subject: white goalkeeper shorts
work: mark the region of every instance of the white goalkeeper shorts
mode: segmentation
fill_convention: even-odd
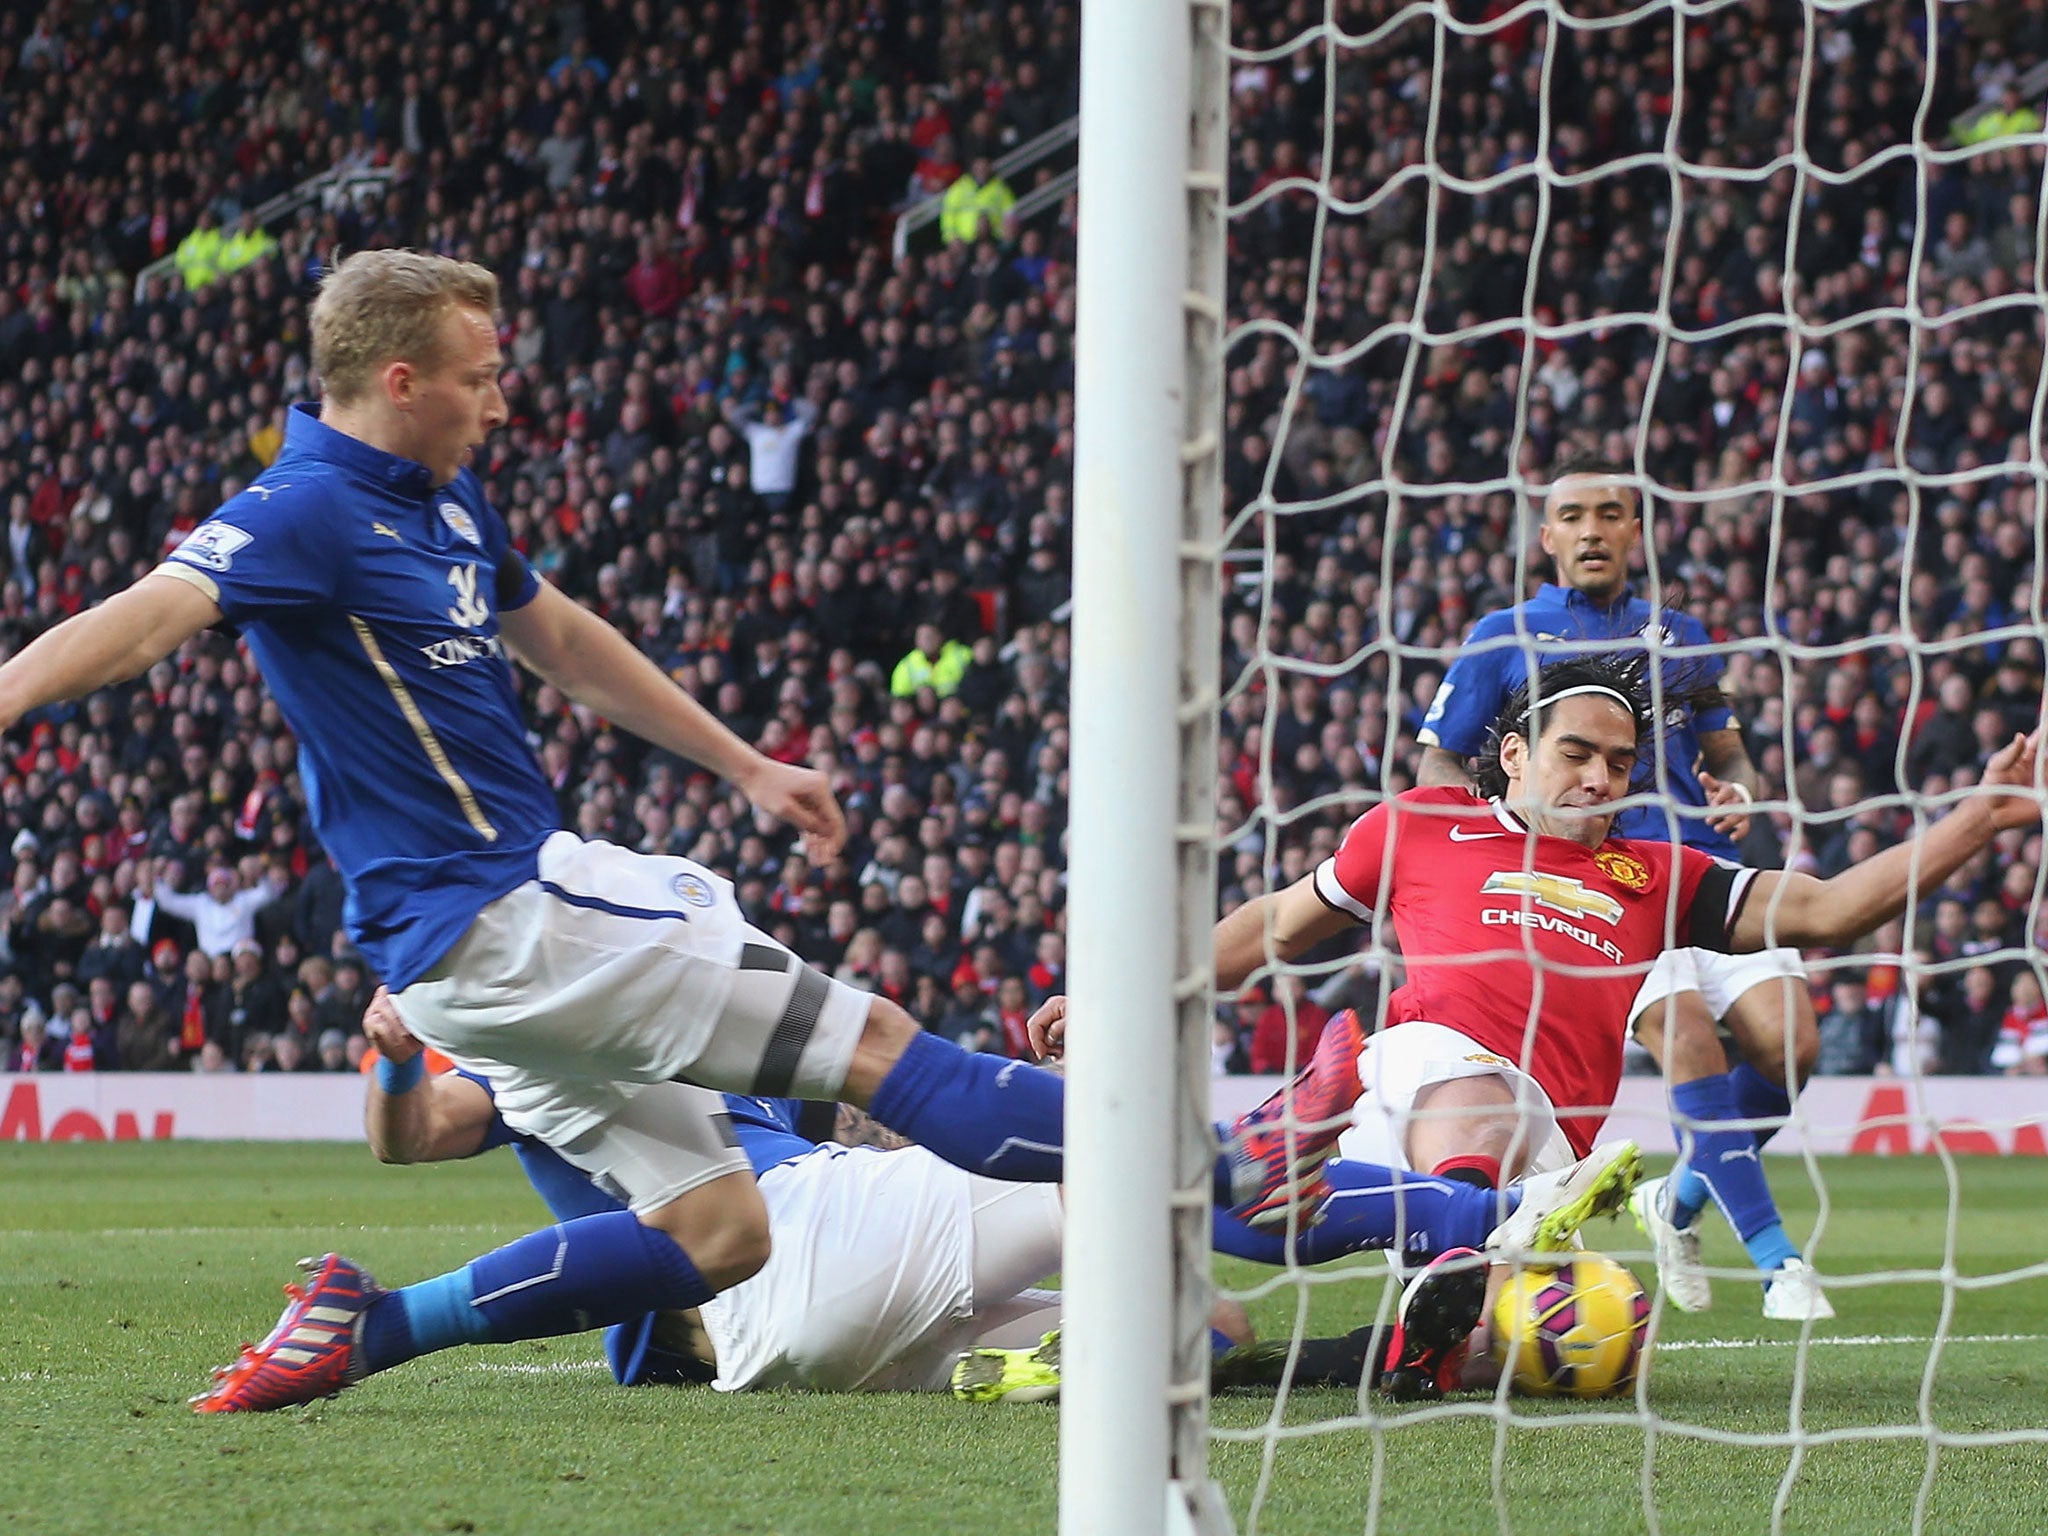
[[[1428,1022],[1401,1022],[1368,1037],[1357,1064],[1363,1091],[1352,1112],[1352,1124],[1341,1133],[1336,1148],[1340,1157],[1410,1170],[1406,1136],[1416,1119],[1415,1100],[1430,1086],[1460,1078],[1498,1076],[1512,1091],[1519,1121],[1518,1144],[1531,1150],[1524,1172],[1542,1172],[1568,1166],[1578,1158],[1558,1126],[1554,1104],[1542,1086],[1513,1062],[1453,1028]]]
[[[677,1081],[744,1094],[837,1099],[873,999],[821,974],[744,919],[729,883],[691,860],[644,854],[559,831],[540,849],[537,877],[487,905],[443,961],[393,999],[410,1032],[490,1080],[499,1111],[513,1128],[591,1164],[575,1151],[649,1085]],[[681,1162],[656,1180],[672,1184],[686,1174]],[[623,1160],[643,1164],[652,1152],[641,1145]]]
[[[1725,1018],[1742,995],[1765,983],[1789,981],[1803,989],[1806,985],[1805,964],[1798,949],[1782,948],[1732,955],[1699,948],[1665,950],[1649,970],[1630,1008],[1628,1017],[1631,1030],[1646,1008],[1684,992],[1699,992],[1711,1016],[1717,1021]]]
[[[1063,1216],[1057,1186],[993,1181],[954,1168],[920,1147],[889,1151],[828,1145],[764,1172],[758,1182],[769,1213],[772,1255],[759,1274],[703,1304],[701,1314],[715,1353],[720,1391],[783,1388],[823,1391],[933,1391],[946,1389],[955,1359],[1037,1282],[1059,1269]]]

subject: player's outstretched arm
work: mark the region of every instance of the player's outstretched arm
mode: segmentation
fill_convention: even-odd
[[[776,762],[754,749],[683,691],[611,625],[543,581],[532,602],[501,614],[502,632],[522,662],[569,697],[646,740],[692,760],[737,786],[753,804],[790,823],[804,834],[807,852],[816,863],[834,856],[845,839],[844,819],[826,778],[817,771]]]
[[[2041,733],[2016,738],[1990,760],[1980,782],[1980,789],[1919,836],[1894,846],[1826,881],[1788,871],[1759,873],[1733,929],[1731,948],[1742,952],[1780,946],[1839,945],[1866,935],[1901,913],[1910,902],[1932,891],[2002,831],[2033,827],[2040,819],[2039,752]]]
[[[365,1132],[372,1151],[382,1163],[406,1164],[457,1159],[473,1154],[482,1146],[494,1110],[489,1095],[473,1081],[452,1073],[423,1075],[410,1086],[387,1092],[380,1076],[373,1075],[365,1104]],[[424,1046],[405,1029],[385,989],[379,986],[364,1017],[365,1034],[392,1068],[407,1069],[420,1058]]]
[[[1213,937],[1217,990],[1233,993],[1255,970],[1271,961],[1289,961],[1356,922],[1353,917],[1330,906],[1316,891],[1312,874],[1285,888],[1244,903],[1217,923]]]
[[[0,729],[9,728],[26,714],[47,704],[79,697],[142,673],[193,635],[221,621],[221,610],[209,595],[192,584],[160,569],[96,606],[78,614],[46,632],[0,668]]]

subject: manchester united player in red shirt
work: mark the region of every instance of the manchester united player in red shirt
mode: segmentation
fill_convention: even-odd
[[[2039,735],[2015,739],[1989,761],[1976,793],[1921,834],[1825,882],[1800,873],[1739,870],[1688,847],[1610,837],[1616,805],[1632,791],[1652,710],[1641,658],[1592,657],[1553,663],[1507,701],[1473,790],[1451,787],[1410,790],[1361,816],[1335,855],[1294,885],[1241,906],[1215,929],[1217,987],[1232,992],[1259,966],[1297,957],[1347,925],[1389,916],[1410,980],[1389,1002],[1388,1027],[1368,1040],[1358,1061],[1363,1093],[1325,1171],[1331,1191],[1317,1218],[1352,1225],[1357,1246],[1397,1247],[1415,1260],[1484,1244],[1495,1254],[1561,1248],[1584,1219],[1618,1210],[1638,1172],[1633,1144],[1591,1145],[1618,1085],[1627,1012],[1645,971],[1667,945],[1741,952],[1786,945],[1843,945],[1894,918],[1917,891],[1933,889],[2003,830],[2036,824]],[[1450,1350],[1412,1337],[1394,1385],[1431,1391]],[[1427,1293],[1429,1315],[1476,1316],[1484,1272],[1474,1259],[1456,1274],[1455,1305]],[[1443,1331],[1413,1326],[1419,1281],[1402,1300],[1411,1335]]]

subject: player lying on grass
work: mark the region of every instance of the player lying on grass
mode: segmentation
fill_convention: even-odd
[[[1512,696],[1496,722],[1476,787],[1416,789],[1376,806],[1353,824],[1337,853],[1299,882],[1235,910],[1215,930],[1217,984],[1233,990],[1262,965],[1293,959],[1349,924],[1390,916],[1410,979],[1388,1002],[1388,1027],[1366,1041],[1358,1062],[1363,1093],[1324,1173],[1331,1205],[1378,1223],[1388,1243],[1417,1258],[1471,1246],[1507,1257],[1561,1247],[1559,1225],[1618,1209],[1638,1174],[1633,1145],[1591,1146],[1618,1087],[1626,1018],[1641,977],[1670,942],[1737,953],[1781,945],[1841,945],[1881,927],[1920,892],[1933,889],[2000,833],[2039,821],[2039,734],[2015,738],[1988,761],[1977,789],[1924,832],[1831,879],[1727,866],[1694,849],[1611,837],[1614,809],[1633,790],[1654,716],[1641,660],[1599,657],[1552,663]],[[1524,1205],[1502,1221],[1501,1181],[1565,1166],[1575,1156],[1572,1199]],[[1392,1390],[1432,1391],[1445,1359],[1427,1348],[1402,1361],[1387,1383]],[[1475,1268],[1439,1281],[1468,1288],[1475,1318],[1487,1283]],[[1268,1221],[1285,1210],[1272,1201],[1240,1214]]]
[[[960,1352],[976,1344],[1033,1343],[1057,1325],[1057,1296],[1030,1288],[1059,1267],[1062,1214],[1057,1185],[1004,1182],[966,1173],[923,1150],[879,1151],[880,1128],[860,1147],[815,1143],[797,1132],[798,1100],[724,1096],[732,1136],[754,1169],[770,1219],[771,1255],[760,1273],[691,1309],[651,1312],[608,1329],[606,1351],[620,1382],[711,1380],[720,1390],[790,1387],[832,1391],[945,1389]],[[418,1163],[463,1158],[509,1143],[552,1213],[563,1222],[621,1208],[618,1199],[542,1143],[516,1133],[497,1112],[487,1080],[461,1072],[422,1076],[419,1046],[380,990],[366,1014],[365,1029],[383,1056],[364,1111],[371,1150],[386,1163]]]
[[[862,1127],[859,1146],[821,1145],[798,1133],[795,1101],[725,1096],[735,1138],[751,1162],[770,1215],[773,1253],[761,1273],[692,1310],[655,1312],[607,1330],[606,1352],[621,1383],[712,1381],[722,1390],[787,1387],[815,1390],[943,1390],[960,1362],[955,1389],[978,1400],[1030,1400],[1058,1389],[1058,1294],[1031,1287],[1059,1267],[1063,1215],[1055,1189],[970,1176],[841,1108]],[[510,1143],[551,1211],[564,1222],[619,1208],[619,1202],[543,1144],[513,1132],[495,1110],[487,1080],[463,1072],[426,1076],[420,1049],[381,990],[366,1014],[365,1029],[384,1056],[365,1102],[366,1137],[381,1161],[404,1164],[463,1158]],[[1326,1105],[1347,1078],[1356,1097],[1357,1025],[1347,1014],[1325,1031],[1323,1047],[1293,1086],[1298,1102]],[[1216,1240],[1222,1250],[1277,1264],[1285,1255],[1281,1235],[1244,1229],[1222,1215]],[[1341,1221],[1300,1232],[1295,1255],[1308,1264],[1346,1252]],[[1241,1308],[1225,1303],[1214,1320],[1219,1349],[1251,1342]],[[1245,1121],[1270,1120],[1268,1105]],[[1040,1013],[1063,1013],[1063,998]]]

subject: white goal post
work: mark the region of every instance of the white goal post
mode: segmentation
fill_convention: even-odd
[[[1075,475],[1073,761],[1069,861],[1070,1042],[1060,1523],[1065,1536],[1147,1536],[1228,1530],[1228,1519],[1207,1478],[1210,1165],[1208,1054],[1214,902],[1213,775],[1220,618],[1222,376],[1228,8],[1221,0],[1087,0],[1082,23]]]

